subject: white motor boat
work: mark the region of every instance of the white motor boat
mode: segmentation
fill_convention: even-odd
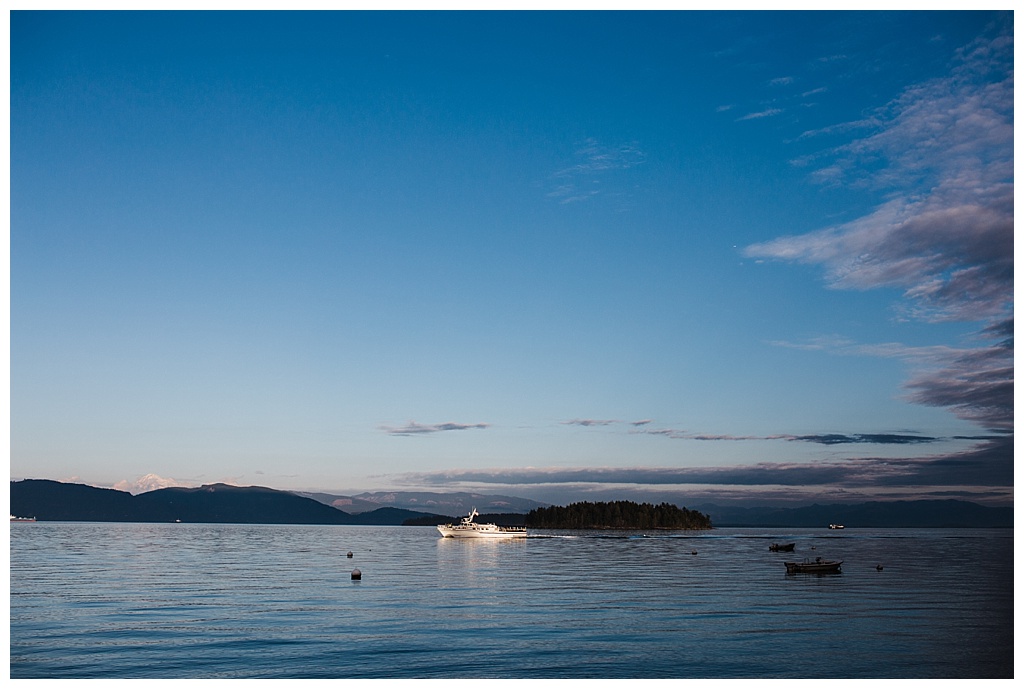
[[[458,525],[448,524],[436,526],[443,537],[448,538],[504,538],[527,537],[526,527],[501,526],[490,524],[477,523],[473,521],[478,514],[475,506],[467,517],[463,517]]]

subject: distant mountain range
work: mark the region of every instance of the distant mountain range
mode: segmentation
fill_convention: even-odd
[[[351,496],[336,495],[324,493],[295,492],[296,495],[311,498],[322,503],[353,514],[375,510],[385,506],[422,513],[448,515],[464,515],[474,508],[483,513],[499,514],[504,513],[523,514],[540,507],[547,507],[548,504],[523,498],[500,495],[494,495],[466,492],[447,493],[400,491],[389,492],[366,492]]]
[[[288,492],[261,487],[241,487],[222,484],[207,485],[197,488],[166,488],[135,495],[121,491],[47,480],[11,481],[10,514],[22,517],[34,517],[40,521],[184,522],[221,523],[399,525],[411,518],[422,517],[424,513],[383,506],[361,514],[351,514],[309,498]]]
[[[470,493],[383,492],[344,496],[321,493],[296,493],[261,487],[240,487],[217,483],[196,488],[165,488],[135,495],[123,491],[55,481],[31,479],[11,482],[11,514],[46,521],[182,522],[221,523],[399,525],[411,520],[421,523],[436,523],[467,514],[474,506],[491,521],[501,521],[500,515],[521,515],[547,504],[521,498]],[[714,504],[688,506],[710,516],[713,526],[823,528],[838,522],[849,528],[1013,527],[1013,507],[989,507],[955,499],[816,505],[792,508],[722,506]]]

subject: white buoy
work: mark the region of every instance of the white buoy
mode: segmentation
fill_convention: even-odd
[[[357,568],[352,571],[351,575],[351,579],[354,580],[361,580],[361,571]]]

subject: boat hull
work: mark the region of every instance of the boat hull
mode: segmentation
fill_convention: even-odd
[[[436,526],[440,534],[446,538],[513,538],[526,536],[526,528],[514,526],[507,527],[489,523],[477,523],[473,520],[478,515],[475,506],[467,517],[463,517],[460,523],[456,525],[450,523]]]
[[[820,562],[785,562],[787,573],[836,573],[841,572],[841,566],[843,561],[822,561]]]
[[[466,529],[439,525],[437,528],[442,537],[449,538],[469,538],[484,539],[507,538],[520,538],[528,536],[525,530],[510,530],[499,527],[495,529]]]

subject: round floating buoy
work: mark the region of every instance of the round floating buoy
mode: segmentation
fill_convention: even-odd
[[[350,550],[347,554],[347,558],[352,558],[353,556],[353,554]]]
[[[351,579],[354,580],[361,580],[361,571],[358,569],[354,569],[351,574]]]

